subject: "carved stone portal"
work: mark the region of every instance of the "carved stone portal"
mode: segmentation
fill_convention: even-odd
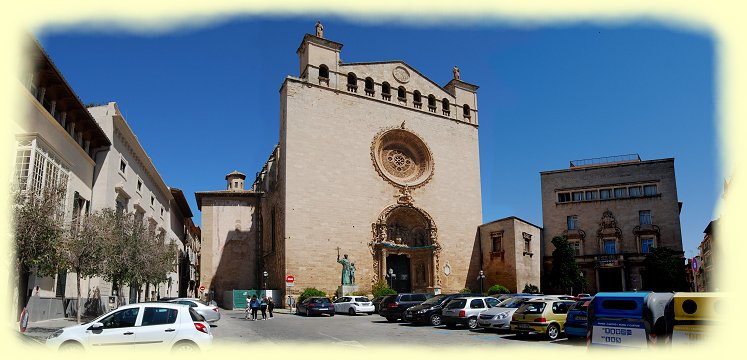
[[[408,256],[411,265],[410,276],[413,291],[428,291],[441,285],[440,276],[437,270],[440,247],[437,240],[437,230],[432,218],[424,211],[410,204],[397,204],[387,207],[372,226],[372,240],[369,245],[373,259],[374,276],[372,280],[374,284],[385,277],[387,267],[386,262],[387,255],[399,254]]]

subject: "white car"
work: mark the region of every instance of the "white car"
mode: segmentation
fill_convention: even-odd
[[[219,310],[219,307],[207,304],[201,300],[194,298],[178,298],[167,301],[169,302],[181,304],[190,306],[198,313],[204,317],[207,322],[217,322],[221,317]]]
[[[47,347],[57,350],[107,349],[126,350],[141,350],[152,351],[157,350],[188,351],[207,350],[212,347],[213,336],[209,324],[193,309],[188,306],[179,304],[150,302],[122,306],[111,312],[103,315],[88,323],[58,330],[49,336],[46,342]]]
[[[372,302],[367,297],[363,296],[344,296],[339,298],[333,303],[334,307],[336,313],[346,313],[352,315],[359,313],[366,313],[370,315],[375,313],[375,308]]]

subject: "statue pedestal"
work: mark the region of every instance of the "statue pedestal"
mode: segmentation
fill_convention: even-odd
[[[346,296],[358,291],[358,286],[356,285],[340,285],[337,290],[336,293],[337,297]]]

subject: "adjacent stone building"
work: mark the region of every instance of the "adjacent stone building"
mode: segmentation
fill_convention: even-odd
[[[202,238],[200,254],[200,286],[205,286],[205,291],[199,293],[200,296],[221,301],[224,291],[236,289],[255,289],[259,287],[258,260],[257,248],[260,236],[259,205],[261,193],[244,189],[245,174],[235,171],[225,176],[227,184],[226,190],[199,192],[195,193],[197,205],[202,215]]]
[[[46,187],[59,183],[66,185],[66,193],[63,205],[65,212],[63,222],[68,223],[75,217],[85,213],[91,208],[96,169],[104,159],[101,155],[112,143],[96,122],[44,50],[36,41],[30,38],[25,49],[28,62],[28,71],[18,84],[18,91],[24,94],[25,118],[15,121],[16,155],[14,178],[15,185],[21,193],[40,192]],[[32,295],[44,300],[39,306],[45,307],[32,320],[41,319],[42,313],[45,318],[62,316],[63,302],[66,292],[66,282],[68,278],[64,272],[54,277],[38,277],[32,274],[28,282],[27,290],[21,289],[19,296],[24,305]],[[66,293],[73,295],[73,290]]]
[[[496,284],[503,285],[513,293],[521,293],[526,285],[534,285],[540,288],[541,245],[541,228],[517,217],[513,216],[486,223],[480,226],[478,232],[480,243],[481,262],[484,276],[485,292],[487,287]]]
[[[589,284],[591,292],[606,291],[619,291],[648,289],[644,281],[642,262],[652,247],[667,247],[682,253],[682,243],[679,217],[681,204],[678,200],[673,158],[643,161],[638,155],[622,156],[573,161],[569,169],[541,172],[542,204],[544,229],[543,268],[546,275],[552,267],[552,253],[554,248],[550,240],[555,236],[565,236],[574,248],[576,260]]]

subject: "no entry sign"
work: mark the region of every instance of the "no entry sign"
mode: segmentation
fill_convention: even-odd
[[[289,287],[293,287],[294,285],[295,280],[294,276],[289,275],[287,276],[286,277],[286,286]]]

